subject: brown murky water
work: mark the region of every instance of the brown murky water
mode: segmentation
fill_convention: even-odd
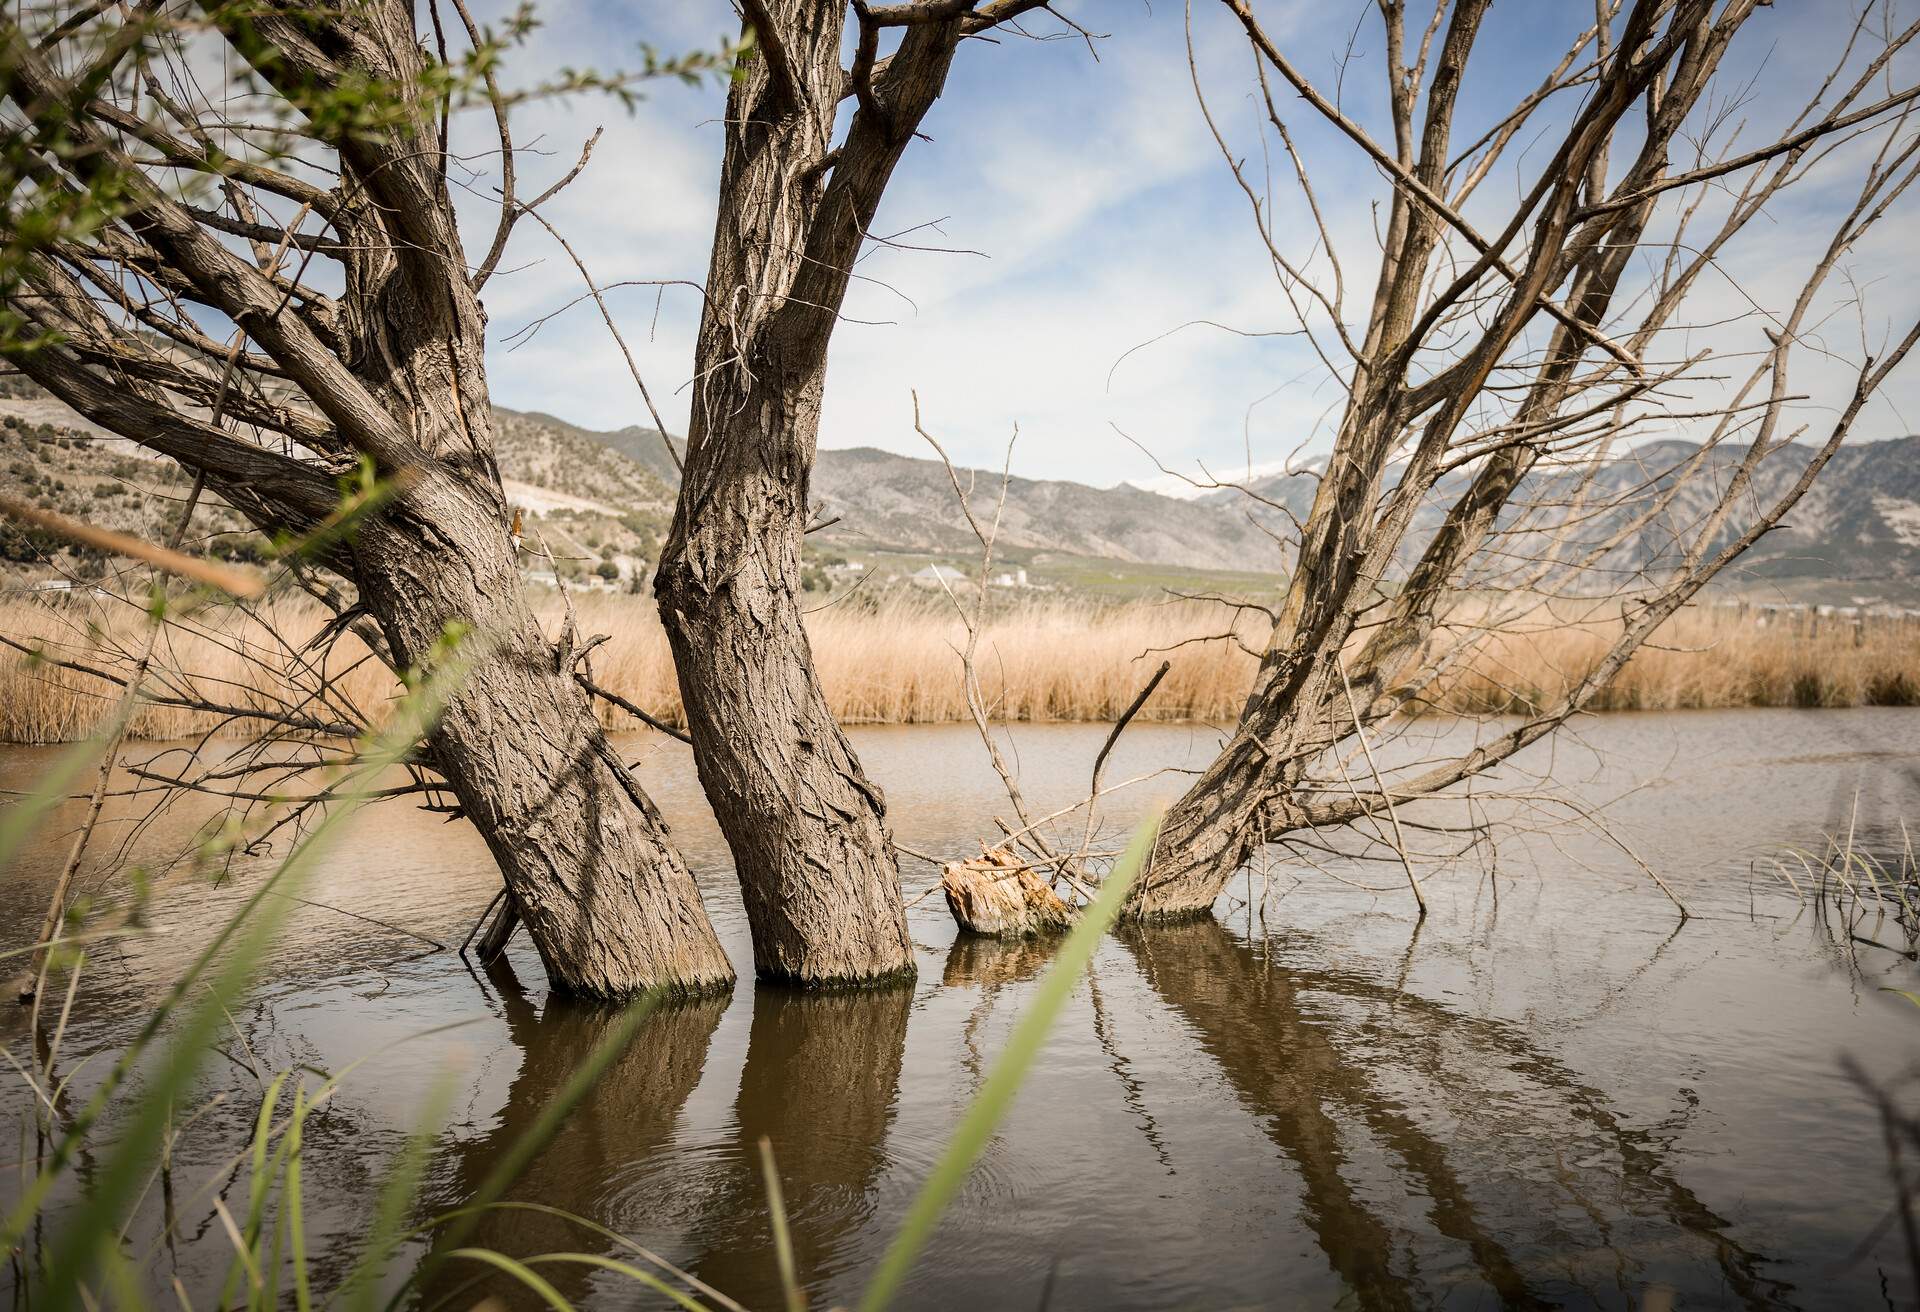
[[[1397,868],[1323,859],[1330,872],[1276,868],[1263,912],[1223,899],[1219,921],[1114,938],[1103,946],[1009,1118],[940,1228],[903,1301],[915,1307],[1632,1306],[1663,1285],[1685,1306],[1881,1306],[1913,1295],[1896,1229],[1879,1126],[1838,1067],[1843,1053],[1883,1076],[1910,1071],[1920,1051],[1920,1013],[1882,985],[1916,988],[1913,964],[1870,948],[1853,957],[1750,862],[1845,826],[1857,793],[1862,847],[1897,851],[1901,816],[1920,817],[1920,711],[1864,711],[1606,716],[1532,761],[1572,796],[1597,804],[1697,913],[1681,928],[1663,896],[1605,839],[1572,828],[1502,841],[1491,877],[1477,858],[1430,876],[1431,917],[1417,930]],[[657,1251],[754,1309],[777,1305],[776,1266],[755,1145],[770,1136],[784,1181],[801,1275],[818,1306],[854,1299],[1047,965],[1042,949],[959,942],[937,896],[909,913],[921,952],[918,984],[881,994],[802,996],[753,988],[655,1016],[512,1194],[580,1213]],[[258,1110],[256,1076],[303,1062],[328,1071],[374,1053],[308,1135],[309,1224],[324,1267],[349,1263],[385,1166],[440,1084],[453,1091],[427,1204],[457,1207],[597,1041],[609,1015],[548,1000],[528,950],[513,953],[518,981],[476,979],[455,956],[392,928],[303,905],[198,1097],[229,1091],[182,1136],[173,1200],[194,1243],[162,1250],[158,1191],[142,1199],[131,1241],[209,1306],[225,1263],[203,1184],[245,1194],[221,1169]],[[303,895],[444,942],[458,942],[498,882],[467,830],[396,807],[361,816]],[[83,1092],[191,951],[249,887],[245,871],[231,888],[177,887],[159,907],[154,934],[94,957],[63,1050]],[[968,730],[920,727],[858,731],[858,748],[888,794],[898,838],[919,850],[962,851],[1006,808]],[[697,868],[736,965],[751,960],[723,849],[678,746],[642,738],[626,744]],[[1100,726],[1034,726],[1013,735],[1025,781],[1042,806],[1082,791]],[[1108,776],[1204,764],[1215,738],[1209,729],[1145,725],[1130,729]],[[486,1223],[474,1239],[514,1254],[611,1247],[554,1219],[522,1212]],[[43,905],[50,848],[0,886],[7,948],[27,941]],[[561,1291],[593,1307],[630,1306],[632,1285],[562,1269]],[[113,833],[149,853],[179,840],[179,816]],[[0,751],[0,787],[28,785],[50,754]],[[1114,810],[1114,826],[1180,783],[1174,774]],[[0,1115],[24,1122],[25,1087],[0,1078]],[[4,1015],[4,1041],[19,1048],[23,1021]],[[909,895],[935,878],[915,865]]]

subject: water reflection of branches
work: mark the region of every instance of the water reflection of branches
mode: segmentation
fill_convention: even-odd
[[[1211,920],[1123,936],[1147,981],[1186,1023],[1236,1095],[1299,1174],[1305,1191],[1304,1220],[1339,1277],[1373,1306],[1408,1306],[1421,1268],[1396,1269],[1395,1254],[1410,1254],[1422,1241],[1360,1188],[1369,1149],[1391,1158],[1412,1195],[1428,1199],[1427,1220],[1445,1249],[1465,1249],[1477,1278],[1510,1305],[1541,1305],[1574,1288],[1598,1298],[1587,1259],[1599,1256],[1611,1272],[1612,1296],[1637,1297],[1651,1253],[1678,1240],[1703,1247],[1726,1291],[1751,1308],[1783,1305],[1792,1289],[1765,1274],[1766,1260],[1732,1239],[1729,1225],[1673,1176],[1664,1137],[1626,1123],[1599,1092],[1506,1023],[1471,1016],[1355,972],[1299,969],[1285,964],[1272,940],[1257,948]],[[1567,1225],[1569,1205],[1595,1227],[1586,1239]],[[1449,1123],[1430,1131],[1420,1122],[1428,1116]],[[1544,1162],[1528,1143],[1551,1144]]]

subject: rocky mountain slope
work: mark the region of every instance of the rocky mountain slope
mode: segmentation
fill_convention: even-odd
[[[1754,544],[1737,565],[1738,580],[1761,583],[1813,580],[1907,589],[1920,585],[1920,435],[1842,447],[1783,525]],[[1599,564],[1606,570],[1634,570],[1666,557],[1705,519],[1748,451],[1744,446],[1721,446],[1696,463],[1700,447],[1683,441],[1657,441],[1641,445],[1599,469],[1583,490],[1589,506],[1616,506],[1582,521],[1576,536],[1580,543],[1599,544],[1625,534]],[[1311,473],[1257,478],[1247,488],[1274,505],[1266,507],[1233,490],[1210,493],[1202,501],[1222,510],[1237,506],[1280,528],[1290,515],[1305,519],[1317,486]],[[1711,550],[1723,548],[1750,520],[1753,509],[1777,502],[1801,472],[1813,448],[1801,447],[1773,456],[1763,463],[1731,519],[1712,540]],[[1522,488],[1514,506],[1565,504],[1585,472],[1537,472]],[[1418,513],[1408,539],[1409,553],[1423,545],[1467,482],[1462,476],[1444,480],[1433,502]],[[1545,546],[1544,533],[1511,542],[1516,557]],[[1643,524],[1643,510],[1662,498],[1668,503]]]
[[[1240,514],[1127,486],[1099,489],[1071,481],[1014,479],[1009,482],[999,541],[1005,549],[1197,568],[1250,568],[1265,547],[1268,561],[1278,560],[1265,536]],[[812,486],[817,516],[839,520],[811,540],[843,550],[970,554],[977,548],[941,463],[900,456],[871,448],[822,450]],[[634,426],[612,432],[589,432],[547,416],[500,409],[499,459],[504,478],[608,504],[622,510],[668,510],[678,476],[658,430]],[[1001,476],[989,471],[962,471],[963,482],[971,478],[976,512],[991,515]]]
[[[652,469],[601,438],[611,435],[595,434],[548,415],[496,409],[496,457],[511,498],[531,509],[548,509],[532,503],[565,500],[599,506],[615,516],[644,508],[670,508],[678,476],[665,481]]]
[[[1270,505],[1228,489],[1185,501],[1124,484],[1104,489],[1069,481],[1013,478],[1008,486],[999,544],[1009,556],[1038,560],[1050,555],[1192,569],[1277,570],[1285,561],[1270,532],[1290,531],[1289,515],[1305,518],[1316,487],[1312,472],[1262,477],[1248,486]],[[545,524],[554,547],[591,563],[595,557],[651,559],[670,517],[678,476],[659,432],[638,426],[598,433],[544,414],[499,409],[498,458],[510,500]],[[1920,436],[1845,447],[1783,528],[1763,539],[1742,563],[1741,576],[1761,580],[1816,580],[1920,589]],[[184,482],[167,464],[94,429],[16,376],[0,380],[0,467],[10,492],[111,527],[156,533]],[[976,547],[940,463],[857,447],[822,451],[813,486],[817,515],[838,521],[808,541],[822,550],[970,557]],[[1678,530],[1699,519],[1744,452],[1731,447],[1712,454],[1703,483],[1685,489],[1659,517],[1625,537],[1605,562],[1610,567],[1634,568],[1670,550]],[[1697,449],[1676,441],[1645,444],[1599,472],[1593,493],[1602,500],[1631,491],[1661,488]],[[200,523],[210,550],[244,555],[242,524],[222,507],[212,506]],[[1751,495],[1766,502],[1778,496],[1798,471],[1796,462],[1780,458],[1762,472]],[[990,514],[1001,483],[995,471],[965,471],[979,513]],[[1419,517],[1409,541],[1416,547],[1430,534],[1458,487],[1455,481]],[[1569,475],[1548,473],[1532,478],[1523,496],[1547,501],[1565,495]],[[1582,539],[1601,542],[1626,522],[1618,510],[1582,526]]]
[[[1251,569],[1279,563],[1279,556],[1264,533],[1234,510],[1172,498],[1125,485],[1100,490],[1077,482],[1015,478],[1008,481],[998,540],[1001,548],[1208,569]],[[850,546],[971,555],[978,545],[961,512],[948,472],[938,461],[912,459],[869,448],[822,451],[812,487],[821,513],[841,520],[820,536]],[[1000,493],[1001,475],[988,471],[961,471],[962,485],[968,484],[976,515],[989,522]]]

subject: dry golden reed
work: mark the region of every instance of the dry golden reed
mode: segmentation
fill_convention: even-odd
[[[977,669],[996,718],[1014,721],[1101,721],[1118,716],[1162,658],[1173,668],[1141,716],[1148,719],[1232,721],[1254,677],[1255,657],[1244,647],[1219,638],[1229,626],[1221,610],[1192,603],[1099,605],[1046,598],[1004,603],[982,633]],[[1598,709],[1667,709],[1752,706],[1835,706],[1920,704],[1920,625],[1908,620],[1746,612],[1719,606],[1682,612],[1594,703]],[[958,654],[965,632],[943,596],[903,592],[863,606],[828,604],[808,617],[814,656],[833,712],[846,723],[948,722],[967,718]],[[214,611],[168,629],[147,685],[153,691],[254,708],[286,707],[296,682],[286,674],[325,619],[318,607],[293,599],[267,608],[283,644],[237,610]],[[1544,622],[1540,614],[1476,645],[1473,656],[1433,689],[1434,709],[1468,713],[1515,712],[1552,703],[1600,657],[1617,626],[1608,622],[1571,625]],[[671,722],[680,722],[678,693],[666,642],[650,599],[589,593],[574,598],[582,630],[611,635],[591,656],[597,682]],[[85,736],[111,711],[118,690],[96,677],[0,650],[0,740],[24,744],[66,741]],[[119,606],[104,620],[76,602],[0,602],[0,623],[8,637],[62,659],[124,672],[138,646],[142,617]],[[350,638],[336,645],[327,669],[329,693],[376,720],[395,684]],[[149,703],[138,710],[132,732],[155,739],[257,731],[257,722]],[[550,632],[558,627],[562,603],[550,596],[538,608]],[[623,711],[601,705],[608,727],[633,727]],[[1239,637],[1256,649],[1264,636],[1243,620]]]

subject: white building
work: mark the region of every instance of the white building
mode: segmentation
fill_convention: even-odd
[[[930,564],[910,576],[910,581],[919,586],[934,588],[945,587],[949,588],[967,583],[967,575],[962,571],[954,567],[937,564]]]

